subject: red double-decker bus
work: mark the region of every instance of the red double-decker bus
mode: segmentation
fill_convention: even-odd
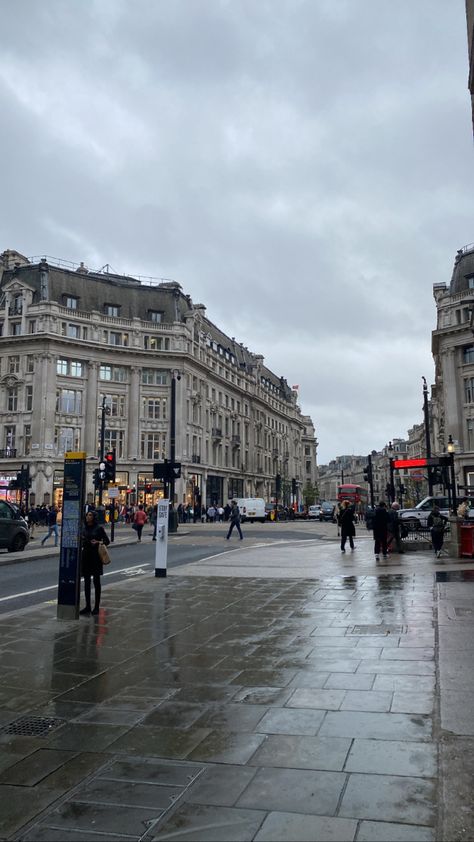
[[[366,509],[368,500],[368,493],[367,489],[355,484],[340,484],[338,488],[337,498],[339,503],[345,500],[347,500],[356,507],[356,511],[364,513]]]

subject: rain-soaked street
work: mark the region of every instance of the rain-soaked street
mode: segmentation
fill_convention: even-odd
[[[428,551],[391,559],[384,568],[374,564],[371,543],[366,537],[342,561],[337,542],[311,542],[244,548],[173,569],[167,579],[156,579],[147,572],[105,587],[100,616],[73,622],[57,622],[53,603],[9,614],[1,618],[0,761],[1,839],[15,840],[271,840],[403,840],[467,839],[472,837],[473,654],[472,570],[454,558],[436,562]]]

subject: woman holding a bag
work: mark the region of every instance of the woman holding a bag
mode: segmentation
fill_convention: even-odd
[[[103,573],[103,561],[100,556],[99,551],[100,545],[108,546],[110,541],[104,529],[97,521],[97,516],[95,511],[88,511],[86,515],[82,535],[82,574],[84,578],[84,589],[86,604],[84,608],[80,611],[80,615],[97,615],[99,611],[101,592],[101,583],[100,578]],[[93,578],[95,595],[95,602],[94,607],[91,611],[91,577]]]

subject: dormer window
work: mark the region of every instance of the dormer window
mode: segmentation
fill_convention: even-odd
[[[105,315],[113,317],[117,317],[116,318],[120,316],[120,305],[112,304],[106,304],[105,303],[104,308]]]
[[[468,286],[469,289],[474,289],[474,275],[469,275],[471,276],[467,276]]]
[[[78,298],[76,297],[70,296],[66,296],[65,299],[65,306],[66,308],[76,310],[77,308],[78,302]]]
[[[149,310],[148,312],[149,320],[156,323],[160,323],[162,320],[163,313],[160,311],[153,310]]]

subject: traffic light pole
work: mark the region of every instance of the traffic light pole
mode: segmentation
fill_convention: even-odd
[[[429,418],[428,395],[428,390],[426,378],[422,376],[423,384],[423,407],[425,431],[426,455],[427,460],[431,458],[431,450],[430,433]],[[430,466],[428,463],[427,470],[429,493],[431,497],[433,494],[433,480],[432,471]]]
[[[106,397],[107,396],[103,395],[101,409],[101,422],[100,435],[99,458],[99,464],[103,464],[104,460],[105,438],[105,425],[106,403]],[[103,489],[103,481],[101,481],[99,485],[98,492],[98,505],[102,507]]]

